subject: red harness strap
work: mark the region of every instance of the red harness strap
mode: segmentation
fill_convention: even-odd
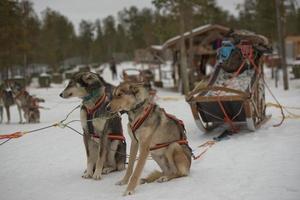
[[[151,103],[151,104],[144,109],[143,114],[143,115],[136,120],[135,121],[133,124],[133,125],[130,126],[133,134],[135,137],[135,132],[143,123],[149,116],[151,112],[152,112],[155,105]],[[184,128],[184,125],[182,120],[180,120],[173,115],[166,113],[164,109],[162,109],[162,110],[167,117],[171,119],[172,119],[178,123]],[[153,147],[150,147],[150,151],[155,150],[169,146],[169,145],[174,142],[169,142],[165,143],[157,144]],[[181,140],[173,141],[181,145],[186,144],[188,144],[188,141],[185,139],[187,138],[182,138]]]
[[[125,141],[125,137],[124,137],[122,132],[122,135],[113,135],[113,133],[110,133],[108,136],[109,139],[112,140],[116,140]]]
[[[166,112],[163,108],[162,110],[164,113],[168,118],[173,120],[182,126],[185,131],[185,126],[182,120],[179,119],[175,116]]]
[[[122,132],[122,135],[114,135],[113,133],[109,133],[111,134],[108,134],[108,139],[112,140],[116,140],[125,141],[125,137],[124,137]],[[94,133],[92,136],[94,138],[101,138],[99,136]]]
[[[153,147],[150,148],[150,151],[155,150],[169,146],[171,143],[174,143],[172,142],[167,142],[169,143],[165,143],[157,144]],[[175,142],[179,144],[179,145],[188,144],[188,141],[186,139],[182,139],[182,140],[173,141]]]
[[[89,115],[94,113],[102,104],[106,99],[106,98],[107,97],[105,93],[104,95],[100,97],[98,101],[96,102],[94,107],[91,109],[87,109],[89,108],[85,107],[87,112]]]
[[[235,76],[239,75],[240,72],[244,65],[245,65],[247,59],[248,60],[252,64],[259,75],[260,72],[260,68],[255,64],[254,60],[254,56],[253,52],[254,52],[252,45],[247,41],[242,41],[241,44],[237,45],[237,46],[240,50],[242,54],[243,60],[242,64],[241,65],[235,74]]]
[[[134,122],[130,126],[131,129],[133,134],[135,134],[135,132],[143,123],[148,117],[152,111],[155,105],[151,103],[151,104],[144,109],[143,114],[142,116],[141,116]]]

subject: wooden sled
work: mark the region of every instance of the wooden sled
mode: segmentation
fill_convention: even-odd
[[[246,62],[243,67],[241,63],[248,59],[246,54],[244,56],[242,51],[243,58],[237,64],[236,71],[232,71],[232,65],[230,69],[232,74],[232,81],[234,81],[234,76],[238,72],[248,70],[252,71],[252,76],[246,90],[241,90],[232,88],[226,85],[219,85],[215,84],[217,80],[221,70],[226,70],[226,64],[216,64],[215,70],[206,86],[194,89],[186,98],[186,99],[190,106],[196,124],[201,131],[208,132],[219,126],[223,125],[228,122],[228,117],[230,120],[232,125],[240,127],[246,126],[248,130],[255,131],[271,117],[266,115],[266,109],[265,94],[264,81],[263,66],[260,60],[260,56]],[[247,43],[242,43],[242,45],[247,45],[248,51],[254,51],[251,44]],[[231,64],[235,62],[227,62]]]

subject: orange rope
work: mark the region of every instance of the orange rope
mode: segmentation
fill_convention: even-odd
[[[222,103],[219,95],[218,94],[219,99],[218,97],[218,103],[224,115],[224,122],[230,125],[231,128],[234,133],[237,133],[239,131],[237,127],[236,128],[232,120],[232,119],[229,118],[228,114],[225,109],[223,104]]]
[[[10,139],[22,137],[25,133],[23,132],[17,132],[9,134],[0,135],[0,139]]]
[[[215,141],[211,140],[213,141],[208,141],[198,146],[198,148],[207,147],[207,148],[198,155],[197,156],[193,155],[193,159],[196,160],[198,159],[208,151],[208,149],[212,147],[216,142],[217,141]]]

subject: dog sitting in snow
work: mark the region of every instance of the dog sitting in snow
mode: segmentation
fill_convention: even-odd
[[[117,115],[113,115],[106,111],[106,105],[108,104],[111,97],[111,93],[113,86],[107,83],[97,74],[89,72],[79,72],[72,77],[68,85],[60,95],[63,98],[78,97],[82,99],[82,105],[80,113],[80,117],[84,133],[83,137],[87,156],[87,168],[82,177],[85,178],[101,179],[102,174],[107,174],[113,171],[119,171],[125,169],[126,155],[126,146],[125,139],[122,132],[121,118]]]
[[[107,110],[113,113],[120,112],[124,112],[128,114],[129,118],[128,130],[131,140],[130,154],[128,166],[126,173],[122,180],[116,184],[122,185],[129,183],[125,192],[124,195],[128,195],[132,194],[139,183],[147,183],[155,181],[162,182],[168,181],[172,179],[188,175],[190,169],[192,152],[188,145],[186,138],[184,126],[182,121],[167,113],[157,105],[151,102],[148,89],[143,84],[128,82],[124,82],[114,89],[112,101],[107,105]],[[161,168],[162,172],[156,171],[152,172],[148,177],[140,180],[140,177],[149,153]],[[133,173],[134,162],[135,162],[138,150],[140,152],[136,167]]]

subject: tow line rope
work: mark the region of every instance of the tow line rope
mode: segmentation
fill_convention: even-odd
[[[68,113],[64,119],[57,123],[43,127],[35,129],[28,131],[20,131],[9,134],[6,134],[0,135],[0,140],[6,139],[4,142],[0,143],[0,146],[3,145],[12,139],[20,138],[21,137],[27,134],[36,132],[54,127],[64,128],[66,127],[80,135],[83,136],[83,134],[70,126],[68,125],[74,122],[80,122],[80,120],[72,120],[68,122],[64,123],[69,117],[76,109],[80,108],[81,105],[78,105]],[[217,141],[215,140],[211,141],[208,141],[198,146],[197,148],[205,148],[206,146],[206,149],[196,156],[193,153],[192,156],[195,161],[196,160],[200,158],[204,154],[208,151],[208,149],[212,147]],[[147,159],[149,160],[153,160],[150,155]],[[126,157],[128,158],[131,156],[127,154],[126,153]],[[98,118],[94,118],[90,121],[97,119]],[[140,158],[136,158],[137,161]],[[122,154],[121,152],[118,153]]]
[[[0,146],[6,143],[12,139],[20,138],[21,137],[27,134],[31,133],[36,132],[47,129],[54,127],[66,128],[64,127],[66,127],[81,135],[83,135],[83,134],[73,128],[69,126],[69,124],[77,120],[73,120],[67,123],[64,123],[69,117],[76,109],[80,108],[81,105],[78,105],[68,113],[64,119],[57,123],[55,123],[51,125],[35,129],[28,131],[20,131],[9,134],[0,135],[0,140],[6,139],[4,142],[0,143]]]
[[[268,102],[266,104],[267,107],[272,107],[281,109],[280,108],[282,107],[286,113],[290,114],[288,115],[286,115],[285,118],[288,119],[288,118],[293,119],[299,119],[300,117],[300,115],[298,114],[296,114],[288,110],[300,110],[300,107],[298,107],[284,106],[276,103]]]
[[[282,117],[281,121],[277,124],[274,124],[273,127],[277,127],[281,126],[284,121],[286,117],[283,110],[284,108],[275,96],[270,88],[264,79],[263,78],[263,83],[271,95],[272,97],[276,102],[281,112]]]
[[[197,155],[192,154],[193,160],[196,160],[203,156],[213,145],[217,143],[217,141],[213,140],[209,140],[211,141],[208,141],[198,146],[197,148],[205,148],[203,151],[196,156]]]

